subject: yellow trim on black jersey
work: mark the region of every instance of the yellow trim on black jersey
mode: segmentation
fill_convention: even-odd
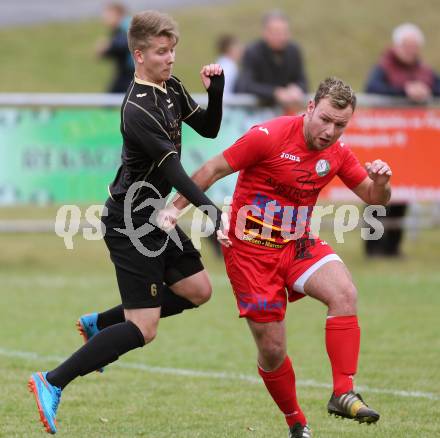
[[[166,88],[162,87],[159,85],[151,82],[145,81],[139,78],[135,75],[134,80],[137,83],[143,85],[151,86],[157,88],[161,91],[167,94],[167,92]],[[164,87],[165,86],[165,82],[163,82]]]
[[[148,111],[146,109],[134,102],[129,100],[127,100],[127,103],[129,103],[133,105],[138,108],[145,113],[154,120],[161,129],[163,131],[170,141],[171,141],[171,139],[168,133],[158,120]]]
[[[114,199],[111,193],[110,189],[110,185],[108,185],[107,188],[108,193],[111,199],[114,201]]]
[[[198,104],[197,107],[188,115],[183,118],[182,121],[186,120],[194,114],[200,107]]]
[[[157,167],[161,167],[159,166],[164,162],[167,157],[173,154],[177,154],[177,152],[175,151],[171,151],[167,153],[160,161],[157,166]]]
[[[132,92],[134,88],[134,81],[128,94],[128,95],[127,99],[123,107],[122,112],[122,121],[124,132],[125,130],[125,116],[124,118],[125,109],[130,98]]]

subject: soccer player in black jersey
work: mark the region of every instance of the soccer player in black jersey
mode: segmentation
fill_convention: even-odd
[[[109,187],[109,198],[106,203],[107,213],[102,219],[106,228],[105,241],[115,267],[122,305],[102,313],[86,315],[80,318],[79,325],[87,343],[52,371],[34,373],[29,380],[29,386],[35,396],[41,419],[48,433],[56,433],[56,413],[63,388],[78,376],[83,376],[117,360],[120,355],[151,342],[155,337],[160,317],[173,315],[203,303],[209,299],[211,292],[210,282],[201,262],[199,253],[182,231],[178,229],[176,242],[160,229],[152,226],[154,212],[164,205],[163,200],[174,187],[196,206],[210,209],[216,213],[214,219],[218,240],[225,245],[230,244],[222,227],[221,213],[187,175],[180,164],[181,142],[181,124],[183,120],[204,137],[216,137],[221,123],[224,78],[221,67],[215,64],[204,66],[201,71],[201,79],[209,95],[208,109],[201,109],[186,91],[180,80],[171,75],[178,36],[176,24],[168,15],[154,11],[145,11],[134,16],[128,34],[129,47],[135,62],[135,76],[124,99],[121,110],[121,133],[123,138],[122,163],[113,182]],[[141,227],[150,231],[139,236],[129,228],[128,222],[137,230]]]

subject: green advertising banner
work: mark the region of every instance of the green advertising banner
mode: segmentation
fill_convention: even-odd
[[[33,202],[42,203],[88,203],[103,202],[107,196],[107,186],[111,182],[120,163],[121,139],[119,128],[119,108],[67,109],[12,109],[1,108],[0,113],[0,205],[20,204]],[[209,158],[219,153],[235,141],[252,125],[274,116],[273,111],[234,107],[225,109],[221,131],[215,140],[202,138],[184,123],[183,130],[182,162],[189,175]],[[222,203],[225,196],[232,196],[235,175],[219,182],[211,189],[210,194],[216,202]]]

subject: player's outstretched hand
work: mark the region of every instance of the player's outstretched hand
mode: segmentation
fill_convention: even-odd
[[[229,229],[229,218],[227,213],[223,212],[221,216],[221,229],[216,232],[218,242],[222,245],[226,247],[228,247],[232,246],[232,243],[228,237]]]
[[[202,67],[200,74],[202,82],[206,90],[212,85],[221,88],[221,91],[223,91],[224,85],[224,76],[222,67],[218,64],[210,64]]]
[[[387,184],[390,179],[392,175],[391,169],[387,163],[379,159],[370,163],[370,162],[365,163],[365,167],[368,173],[369,177],[373,180],[376,185],[381,186]]]
[[[170,204],[163,209],[159,210],[156,219],[157,226],[164,231],[168,233],[170,231],[175,228],[176,224],[177,224],[177,220],[181,211],[172,205],[174,204]]]

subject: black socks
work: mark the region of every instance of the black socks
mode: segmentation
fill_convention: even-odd
[[[79,376],[83,376],[108,364],[115,361],[122,355],[133,349],[144,346],[145,342],[142,334],[138,327],[130,321],[127,321],[122,323],[118,323],[106,328],[95,335],[82,347],[63,363],[47,374],[47,379],[51,384],[63,389],[66,385]]]
[[[188,309],[196,308],[199,307],[187,299],[175,294],[167,285],[164,285],[162,291],[161,319],[163,318],[179,314]],[[115,324],[120,323],[125,321],[124,310],[122,305],[120,305],[98,314],[97,325],[99,330],[103,330],[105,328]]]
[[[163,318],[179,314],[188,309],[196,308],[199,307],[191,302],[191,301],[176,294],[165,284],[162,291],[162,298],[161,313],[160,317]]]
[[[105,328],[113,325],[119,323],[124,322],[125,320],[124,310],[122,305],[120,305],[98,314],[97,322],[97,326],[99,330],[103,330]]]
[[[123,306],[120,305],[98,314],[97,325],[100,331],[63,363],[47,374],[47,380],[52,384],[62,389],[76,377],[85,375],[115,361],[122,355],[145,344],[143,336],[138,327],[130,321],[125,321]],[[198,307],[188,300],[175,294],[168,286],[164,285],[162,292],[161,318],[167,317],[181,313],[185,310]]]

